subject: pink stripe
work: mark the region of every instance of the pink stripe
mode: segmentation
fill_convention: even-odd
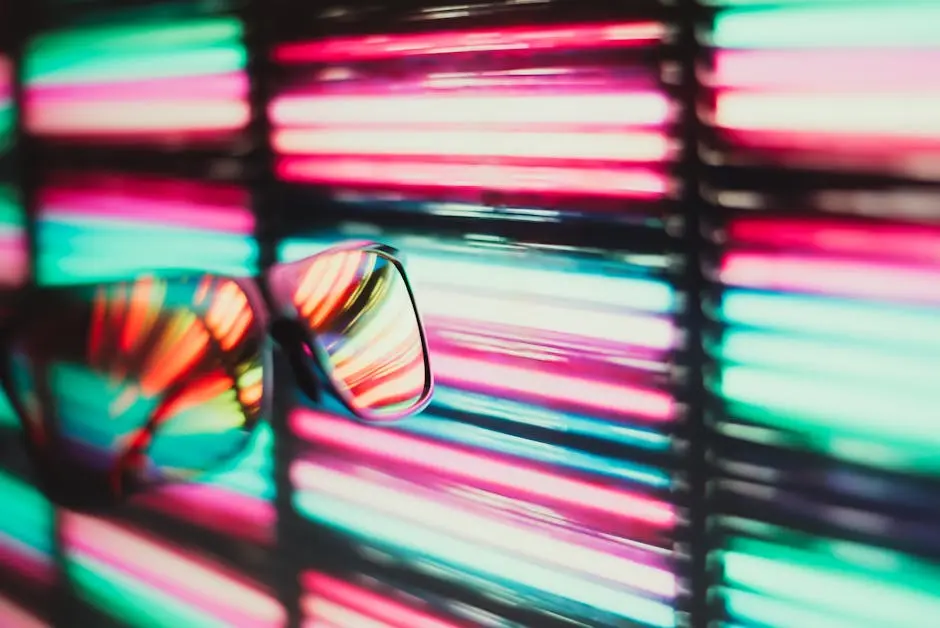
[[[182,200],[199,205],[228,206],[246,207],[249,199],[247,190],[237,185],[218,183],[210,183],[200,180],[164,177],[149,175],[133,175],[99,171],[95,172],[70,173],[56,172],[54,178],[42,189],[41,198],[45,199],[51,195],[64,194],[80,195],[84,198],[97,198],[101,196],[128,197],[132,199],[154,197],[162,200],[169,199]]]
[[[806,90],[832,92],[838,90],[856,91],[868,89],[910,91],[940,88],[940,50],[881,50],[875,51],[833,50],[784,51],[762,50],[758,51],[720,51],[716,53],[714,76],[717,85],[731,87],[758,87],[776,90]]]
[[[0,56],[0,102],[11,100],[12,96],[12,67],[9,59],[5,56]]]
[[[242,582],[238,577],[193,556],[166,549],[132,532],[102,521],[71,513],[62,522],[69,549],[106,563],[174,597],[195,608],[200,609],[232,625],[262,628],[279,626],[284,618],[284,611],[273,598],[258,591],[255,586]]]
[[[182,100],[207,100],[244,98],[248,95],[249,85],[247,76],[244,72],[210,76],[203,76],[127,82],[71,85],[53,85],[28,88],[27,97],[29,105],[43,105],[55,100],[96,100],[115,101],[126,100],[137,101],[142,99],[161,100],[177,99]]]
[[[295,434],[309,441],[344,448],[359,455],[371,455],[428,469],[439,474],[450,474],[477,485],[487,485],[526,493],[531,500],[545,499],[626,519],[634,519],[661,529],[675,525],[676,515],[671,506],[650,498],[613,489],[603,485],[542,470],[534,466],[501,459],[435,443],[408,435],[359,425],[319,412],[300,410],[291,414],[290,425]]]
[[[510,192],[653,199],[662,197],[668,192],[670,185],[667,177],[653,170],[638,168],[583,168],[544,166],[518,166],[480,163],[462,164],[434,163],[429,161],[364,159],[345,158],[329,159],[281,158],[276,165],[276,173],[282,180],[337,185],[358,185],[399,186],[408,188],[447,189],[484,189]]]
[[[234,492],[209,486],[194,484],[185,484],[170,487],[162,491],[143,495],[134,501],[140,504],[172,516],[178,516],[182,511],[187,513],[187,523],[204,527],[231,537],[236,537],[242,540],[268,545],[274,542],[274,527],[276,523],[276,512],[272,505],[261,500]]]
[[[28,270],[28,255],[26,242],[19,238],[2,238],[0,242],[0,285],[11,286],[18,286],[25,280]]]
[[[51,586],[55,579],[55,569],[50,558],[45,556],[15,539],[0,533],[0,565],[4,566],[5,570],[14,572],[19,576],[41,586]]]
[[[522,394],[544,401],[560,403],[597,412],[632,415],[656,422],[671,421],[675,415],[675,402],[670,394],[650,388],[634,386],[619,382],[608,382],[588,379],[573,373],[569,374],[541,372],[530,367],[496,363],[491,360],[482,360],[450,353],[435,353],[433,361],[437,381],[464,389],[474,388],[487,393],[503,394],[507,393]]]
[[[456,628],[455,624],[438,619],[424,611],[416,609],[368,590],[317,572],[306,572],[301,577],[302,585],[308,593],[301,603],[309,618],[316,619],[315,604],[316,599],[321,597],[337,604],[396,627],[407,628]]]
[[[823,256],[735,252],[726,256],[721,265],[720,278],[723,283],[765,290],[803,292],[888,301],[903,301],[940,306],[940,269],[935,266],[911,266]]]
[[[0,624],[6,628],[48,628],[52,625],[41,620],[4,597],[0,596]]]
[[[255,218],[247,209],[239,207],[214,207],[198,205],[173,199],[150,199],[121,196],[73,194],[59,192],[43,196],[42,216],[46,219],[54,219],[58,216],[84,219],[95,218],[147,223],[164,226],[177,226],[210,231],[249,235],[254,231]]]
[[[661,39],[666,31],[662,24],[650,22],[568,25],[558,27],[525,27],[459,32],[342,38],[333,38],[320,41],[281,45],[276,49],[273,56],[278,62],[347,61],[360,59],[469,52],[524,50],[528,52],[549,49],[595,48],[621,47],[652,42]]]
[[[816,221],[793,219],[743,219],[735,221],[728,227],[729,239],[734,242],[754,243],[779,247],[797,248],[875,258],[886,258],[940,264],[940,229],[919,225],[899,225],[881,224],[874,226],[844,224],[834,220]]]

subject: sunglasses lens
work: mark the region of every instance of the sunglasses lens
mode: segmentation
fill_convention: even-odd
[[[89,288],[70,288],[45,294],[39,299],[35,313],[19,332],[11,354],[11,383],[33,443],[54,462],[112,477],[131,476],[138,482],[188,478],[216,467],[245,448],[251,427],[259,417],[264,390],[263,369],[264,336],[244,291],[236,282],[207,274],[170,280],[150,278]]]
[[[382,254],[365,251],[338,251],[322,253],[307,260],[296,277],[293,304],[299,317],[312,333],[314,344],[335,387],[362,418],[379,420],[403,416],[418,409],[430,390],[429,371],[418,315],[404,276],[398,266]]]

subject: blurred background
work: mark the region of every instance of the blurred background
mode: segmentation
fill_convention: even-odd
[[[12,411],[0,398],[0,627],[398,628],[610,626],[768,628],[921,628],[940,615],[940,386],[940,5],[931,0],[519,0],[179,1],[38,0],[0,5],[0,317],[8,314],[24,284],[64,285],[187,267],[245,277],[349,238],[375,239],[401,248],[428,331],[438,389],[429,411],[392,427],[373,428],[312,407],[279,372],[278,407],[237,468],[146,495],[104,518],[54,509],[35,488]]]

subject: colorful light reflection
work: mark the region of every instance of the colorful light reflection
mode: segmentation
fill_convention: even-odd
[[[25,216],[17,190],[6,181],[0,180],[0,322],[4,317],[5,299],[2,293],[7,290],[18,288],[26,281],[29,272],[27,240],[25,230]],[[13,68],[8,57],[0,54],[0,157],[8,156],[13,148],[16,115],[13,100]]]
[[[120,142],[191,143],[228,137],[244,128],[249,120],[248,86],[245,68],[247,54],[242,41],[243,27],[239,20],[227,16],[84,28],[44,34],[33,39],[25,59],[26,103],[26,127],[30,132],[44,137],[101,140]]]
[[[223,567],[195,554],[171,547],[165,542],[116,524],[74,513],[66,513],[61,524],[68,548],[66,569],[80,595],[99,609],[132,626],[188,625],[193,626],[236,625],[251,628],[275,628],[284,624],[284,611],[272,596]]]
[[[940,50],[940,38],[925,25],[938,6],[922,1],[882,2],[720,2],[713,40],[716,47],[713,84],[722,159],[738,166],[772,165],[785,193],[776,195],[742,167],[741,179],[758,212],[729,212],[714,278],[720,289],[713,311],[723,328],[709,337],[708,349],[719,371],[709,384],[724,410],[714,423],[722,454],[714,456],[722,508],[710,518],[717,543],[712,557],[719,577],[709,591],[728,625],[857,627],[916,626],[940,608],[934,525],[938,515],[933,498],[940,473],[936,427],[940,402],[934,375],[940,365],[940,293],[940,236],[934,191],[915,188],[913,180],[940,180],[940,128],[936,102],[940,84],[935,58]],[[835,190],[843,172],[906,178],[886,191],[866,189],[871,177]],[[793,171],[807,168],[827,173],[808,184]],[[717,193],[720,205],[728,202],[736,193]]]
[[[364,626],[388,628],[459,628],[465,624],[461,621],[455,621],[442,617],[443,613],[438,610],[427,608],[428,604],[400,594],[392,591],[378,592],[360,584],[355,584],[319,572],[311,571],[303,574],[301,580],[305,592],[301,604],[305,618],[302,628],[314,628],[325,625],[334,628],[360,628]],[[492,625],[500,625],[491,621]]]
[[[589,56],[599,51],[640,49],[657,45],[666,32],[663,24],[638,22],[614,24],[575,24],[566,26],[355,38],[332,38],[320,41],[283,44],[272,55],[295,77],[268,108],[274,125],[272,143],[279,156],[276,172],[283,180],[357,190],[453,199],[455,193],[488,191],[513,194],[648,201],[664,198],[671,189],[665,166],[675,154],[667,129],[675,113],[674,105],[659,87],[656,69],[636,61],[629,68],[613,67]],[[382,61],[446,57],[439,69],[409,70],[394,79],[383,78]],[[481,68],[478,55],[515,54],[499,67]],[[576,56],[561,61],[560,51]]]
[[[49,285],[132,278],[142,274],[164,271],[201,270],[236,276],[248,276],[256,273],[258,249],[253,237],[255,220],[249,209],[248,192],[241,187],[151,176],[93,173],[71,174],[59,173],[40,191],[38,229],[39,254],[37,264],[38,282]]]
[[[15,112],[13,100],[13,68],[10,59],[4,55],[0,55],[0,154],[5,153],[9,148],[12,142],[15,125]]]
[[[671,318],[679,303],[673,287],[646,271],[584,258],[486,251],[466,241],[398,236],[408,252],[406,264],[427,329],[438,389],[430,411],[393,429],[376,430],[321,413],[298,409],[292,418],[292,432],[313,446],[291,468],[297,508],[311,520],[339,530],[359,544],[385,551],[416,566],[429,565],[489,582],[520,604],[577,617],[601,615],[610,622],[631,618],[649,625],[675,625],[673,606],[678,587],[668,541],[678,513],[660,491],[669,489],[669,474],[655,467],[550,444],[512,433],[527,424],[665,453],[671,439],[658,430],[673,421],[676,409],[661,370],[677,338]],[[282,244],[281,259],[297,259],[326,247],[334,236],[318,239],[295,239]],[[456,415],[502,422],[506,430],[462,424]],[[557,285],[568,286],[568,300],[557,299]],[[396,245],[395,233],[381,238]]]
[[[713,40],[717,50],[713,75],[708,78],[716,88],[715,122],[738,160],[759,159],[765,161],[875,172],[891,172],[913,177],[935,179],[940,178],[940,118],[936,113],[940,104],[940,66],[930,61],[940,52],[940,39],[927,25],[938,8],[932,2],[882,2],[791,4],[779,2],[718,12]]]

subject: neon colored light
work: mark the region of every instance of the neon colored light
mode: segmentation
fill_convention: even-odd
[[[735,252],[725,256],[720,273],[722,282],[733,286],[757,288],[776,291],[792,291],[882,300],[897,300],[923,304],[940,304],[940,268],[869,262],[860,262],[839,258],[818,256],[810,257],[804,254],[763,254]]]
[[[805,50],[720,50],[715,53],[714,81],[718,87],[750,89],[797,91],[832,93],[830,92],[910,92],[940,86],[940,50],[834,50],[825,48]],[[857,72],[858,67],[865,67],[865,72]]]
[[[341,159],[334,160],[318,159],[288,158],[277,161],[276,172],[280,178],[290,181],[347,185],[363,184],[400,185],[424,188],[453,188],[486,189],[531,193],[592,194],[615,197],[636,198],[657,198],[666,195],[669,186],[667,176],[648,170],[582,169],[540,166],[506,166],[475,164],[439,164],[418,162]]]
[[[255,220],[249,209],[247,192],[236,186],[128,175],[64,176],[39,192],[38,246],[37,272],[40,283],[59,284],[91,279],[117,279],[160,270],[207,270],[239,276],[253,275],[256,271],[258,250],[253,234]],[[168,245],[175,255],[166,255]]]
[[[433,363],[440,382],[454,386],[474,389],[500,396],[524,396],[549,402],[564,403],[600,412],[619,412],[651,421],[664,422],[674,419],[675,401],[668,393],[621,383],[597,381],[577,376],[533,370],[531,366],[515,366],[496,364],[485,358],[476,359],[453,355],[436,353]]]
[[[423,311],[425,293],[447,291],[449,298],[458,294],[499,293],[501,297],[522,292],[541,302],[557,300],[558,285],[565,285],[567,301],[596,304],[599,311],[606,309],[618,310],[618,315],[630,311],[654,314],[675,313],[678,299],[675,289],[669,283],[653,277],[631,274],[625,269],[616,269],[603,262],[591,262],[574,254],[538,255],[502,255],[470,241],[463,242],[439,239],[421,241],[414,238],[397,238],[392,234],[383,234],[382,238],[407,250],[408,274],[413,283],[422,288],[416,290]],[[294,261],[313,254],[330,246],[334,239],[296,238],[283,240],[279,246],[279,260]],[[530,324],[539,325],[534,319]],[[556,329],[568,329],[567,325]]]
[[[0,472],[0,497],[8,504],[7,515],[0,520],[0,564],[6,565],[9,570],[39,586],[51,586],[55,578],[55,566],[52,559],[53,547],[53,509],[36,488],[9,474]]]
[[[43,59],[42,64],[32,61],[36,58],[27,58],[25,68],[27,87],[41,90],[47,86],[110,82],[135,82],[145,77],[153,81],[191,76],[223,75],[245,70],[248,53],[239,45],[233,44],[197,50],[187,50],[151,52],[128,50],[110,57],[90,53],[94,56],[81,57],[73,50],[67,59]],[[55,63],[62,63],[60,68]]]
[[[12,145],[15,122],[15,114],[12,95],[13,75],[13,70],[11,62],[6,56],[0,55],[0,155]]]
[[[671,627],[676,625],[675,612],[667,603],[629,593],[620,587],[606,586],[594,580],[581,578],[537,563],[527,562],[494,550],[469,543],[422,526],[417,526],[391,518],[376,518],[368,506],[350,503],[341,497],[334,496],[301,494],[297,499],[297,507],[309,517],[320,523],[350,531],[375,543],[388,544],[409,552],[425,562],[444,562],[482,575],[488,579],[507,583],[590,606],[594,610],[632,619],[653,626]]]
[[[810,295],[780,294],[742,290],[729,290],[724,294],[719,312],[720,319],[736,325],[790,333],[796,332],[836,339],[902,347],[920,347],[926,350],[940,351],[940,320],[935,309],[833,298]]]
[[[186,101],[211,102],[246,99],[249,89],[248,76],[244,72],[203,76],[188,76],[159,80],[146,79],[129,81],[71,84],[55,84],[34,89],[29,92],[37,105],[54,105],[64,101],[73,102],[84,100],[126,102],[137,100],[161,100],[171,97],[174,102]]]
[[[666,528],[675,524],[675,515],[672,506],[652,499],[609,488],[583,480],[568,478],[522,465],[502,461],[483,455],[461,451],[411,436],[389,432],[378,432],[313,411],[298,411],[293,414],[291,420],[292,429],[298,436],[312,441],[342,447],[348,451],[392,460],[401,460],[436,473],[452,475],[478,485],[486,484],[518,493],[567,504],[576,508],[593,510],[620,518],[635,519],[651,526]]]
[[[33,39],[31,47],[38,53],[52,57],[56,54],[71,55],[77,50],[97,53],[124,52],[128,49],[169,50],[198,48],[215,45],[220,42],[239,42],[243,36],[243,25],[239,19],[224,16],[201,19],[158,21],[152,21],[143,27],[137,24],[110,24],[87,29],[41,34]]]
[[[654,43],[665,35],[665,27],[658,23],[615,23],[611,24],[568,25],[560,27],[534,28],[528,27],[444,33],[401,35],[377,35],[349,38],[333,38],[322,41],[282,45],[274,51],[274,60],[280,63],[326,62],[360,60],[390,57],[508,51],[529,51],[534,52],[589,47],[593,49]]]
[[[100,221],[104,223],[132,225],[136,223],[179,224],[193,229],[250,236],[255,227],[255,218],[247,207],[248,198],[246,190],[232,186],[214,185],[154,177],[118,176],[97,178],[89,176],[42,189],[39,196],[44,216],[58,220]]]
[[[250,117],[250,108],[247,103],[209,100],[170,100],[159,103],[150,102],[116,101],[41,103],[30,101],[26,114],[26,125],[31,132],[41,135],[76,136],[97,136],[113,134],[118,136],[156,134],[175,132],[183,133],[196,132],[209,133],[241,128],[247,123]]]
[[[284,611],[272,597],[203,560],[166,549],[143,536],[112,524],[71,512],[61,521],[68,548],[67,567],[72,575],[77,577],[79,586],[92,583],[93,578],[104,580],[122,592],[130,599],[116,608],[105,606],[101,609],[118,614],[129,606],[136,607],[136,613],[149,612],[165,617],[175,615],[184,616],[190,620],[198,617],[197,625],[221,621],[227,624],[274,628],[281,625],[285,618]],[[173,599],[173,603],[161,611],[153,598]]]
[[[647,348],[659,351],[667,351],[675,347],[678,340],[678,331],[671,319],[637,314],[624,310],[609,312],[590,304],[560,305],[540,303],[533,298],[511,298],[503,300],[494,299],[492,295],[471,295],[464,292],[451,291],[436,286],[425,290],[420,298],[422,315],[428,324],[437,327],[447,327],[456,324],[492,325],[519,330],[525,329],[551,337],[567,336],[572,342],[576,338],[590,339],[612,348],[618,344]]]
[[[355,128],[351,129],[328,128],[314,129],[302,128],[276,131],[272,140],[274,149],[284,155],[304,155],[353,156],[359,155],[396,156],[498,157],[524,159],[636,161],[645,162],[663,161],[672,154],[669,140],[662,134],[647,132],[613,131],[607,133],[593,132],[545,132],[466,130],[380,129]]]
[[[853,379],[864,380],[873,385],[929,389],[940,366],[940,356],[918,347],[900,347],[863,345],[842,341],[751,331],[732,330],[725,333],[718,351],[720,357],[730,363],[746,364],[774,370],[786,371],[793,374],[803,373],[844,380]]]
[[[871,48],[920,48],[940,45],[940,33],[933,27],[940,19],[940,8],[934,2],[900,2],[884,0],[880,2],[858,2],[847,8],[844,4],[831,2],[799,6],[749,8],[745,10],[731,10],[720,13],[716,18],[713,41],[716,46],[724,48],[833,48],[848,47]]]
[[[546,443],[534,438],[524,438],[451,420],[425,412],[422,416],[412,418],[400,427],[405,432],[445,442],[473,447],[478,450],[510,455],[529,460],[555,465],[561,468],[581,471],[641,484],[660,489],[668,489],[671,483],[670,475],[663,470],[647,465],[585,453],[573,448]],[[435,396],[435,408],[444,407],[472,411],[472,396],[444,388],[444,403]],[[655,448],[647,443],[646,448]]]
[[[668,438],[654,430],[673,417],[675,409],[668,394],[645,375],[638,377],[622,365],[632,361],[661,362],[678,340],[678,332],[670,315],[677,307],[676,289],[655,277],[627,273],[627,269],[575,256],[505,255],[468,242],[437,240],[432,242],[383,234],[382,239],[408,250],[407,266],[426,325],[438,387],[435,398],[436,406],[499,420],[561,430],[649,450],[668,448]],[[296,260],[329,247],[330,238],[286,240],[280,244],[279,260]],[[572,451],[552,459],[554,464],[570,464]],[[606,459],[591,462],[592,468],[616,466],[616,462]],[[557,285],[566,285],[566,300],[558,302]],[[503,357],[496,364],[491,358],[494,352]],[[550,456],[543,444],[538,451]],[[526,457],[540,459],[535,451]]]
[[[727,228],[729,239],[735,243],[783,248],[816,249],[832,254],[857,256],[861,258],[901,260],[916,263],[940,263],[940,230],[921,225],[882,223],[875,225],[855,225],[831,219],[808,221],[795,219],[776,218],[772,220],[756,219],[736,219]]]
[[[173,518],[184,518],[186,523],[240,541],[269,545],[274,542],[277,514],[272,504],[253,497],[243,491],[235,491],[213,485],[212,480],[206,480],[201,485],[185,484],[172,485],[157,492],[140,496],[134,500],[136,504]],[[255,476],[242,482],[257,485],[256,492],[263,486],[267,488],[268,480]]]
[[[242,24],[231,17],[165,23],[153,22],[145,26],[115,26],[54,33],[38,37],[30,45],[24,64],[26,95],[25,125],[31,133],[47,136],[140,141],[173,141],[211,139],[243,129],[251,116],[247,101],[246,54],[242,41]]]
[[[49,624],[33,615],[4,596],[0,596],[0,624],[16,628],[48,628]]]
[[[590,437],[650,451],[665,452],[671,448],[671,436],[647,427],[632,425],[589,416],[571,411],[561,411],[530,405],[520,401],[453,389],[442,386],[435,390],[434,406],[454,412],[488,417],[488,419],[538,427],[562,430],[566,433]],[[553,464],[569,465],[575,468],[585,460],[576,455],[553,456],[554,451],[540,442],[533,442],[533,448],[538,452],[522,456],[534,460],[544,460],[547,456]],[[603,466],[605,474],[618,474],[617,464],[606,458],[595,460],[591,471],[602,472],[595,467]],[[446,430],[437,418],[429,434],[440,439],[447,439],[440,433]],[[484,448],[502,451],[493,438],[488,438]],[[428,433],[410,421],[408,430],[419,434]],[[468,437],[465,442],[473,441],[473,437]],[[634,480],[648,482],[648,478],[642,481],[633,476]],[[512,451],[514,447],[507,447],[505,451]]]
[[[527,525],[507,519],[503,521],[479,508],[475,509],[463,501],[430,491],[419,491],[350,475],[323,463],[300,462],[292,470],[292,477],[301,492],[331,495],[368,506],[385,517],[400,520],[411,520],[416,524],[442,532],[472,544],[490,548],[531,561],[551,564],[560,571],[578,572],[622,586],[664,597],[675,597],[677,589],[676,577],[661,566],[641,563],[617,553],[616,547],[590,543],[590,537],[582,534],[567,534],[544,527]]]
[[[671,192],[671,182],[662,163],[674,159],[675,147],[664,132],[677,110],[667,95],[654,90],[659,83],[654,71],[644,66],[626,75],[622,68],[614,71],[595,59],[584,65],[550,58],[540,62],[539,54],[563,49],[571,52],[654,45],[667,33],[663,23],[641,22],[617,24],[591,24],[329,39],[281,46],[273,56],[278,63],[338,62],[397,57],[521,51],[517,67],[498,70],[428,71],[405,78],[379,81],[338,74],[333,82],[318,73],[277,97],[268,108],[273,125],[272,144],[280,156],[275,170],[282,180],[346,189],[409,190],[408,194],[442,194],[458,190],[646,200],[660,199]]]
[[[859,93],[848,95],[836,93],[823,95],[729,92],[717,96],[716,123],[722,127],[752,131],[819,133],[827,135],[852,134],[874,135],[940,141],[940,116],[935,115],[940,108],[940,97],[918,93]]]
[[[379,594],[318,572],[306,572],[301,577],[302,585],[307,592],[302,600],[302,606],[306,619],[304,628],[321,627],[325,621],[331,626],[342,628],[385,625],[395,628],[458,628],[457,625],[438,618],[425,611],[385,597]],[[351,624],[349,619],[363,621]]]
[[[906,555],[866,546],[845,543],[838,554],[821,551],[829,544],[824,541],[802,547],[734,537],[728,551],[723,552],[725,578],[733,585],[742,587],[769,600],[779,601],[775,610],[791,609],[789,613],[799,613],[800,608],[808,609],[819,617],[833,620],[829,625],[862,625],[915,624],[929,613],[940,613],[940,600],[934,585],[940,575],[937,566]],[[738,616],[747,616],[765,604],[743,604],[731,606]],[[867,593],[876,589],[878,593],[877,601]],[[775,615],[764,616],[765,621]]]
[[[274,100],[269,109],[272,123],[278,126],[332,125],[345,124],[380,125],[452,124],[471,125],[531,125],[653,126],[666,124],[673,109],[666,96],[655,92],[617,93],[576,93],[564,95],[542,95],[527,93],[486,94],[475,92],[471,94],[402,96],[392,94],[363,96],[321,96],[287,95]]]

